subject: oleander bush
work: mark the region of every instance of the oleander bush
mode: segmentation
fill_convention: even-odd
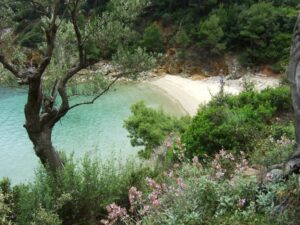
[[[112,202],[124,205],[129,205],[127,195],[127,191],[132,185],[142,189],[146,182],[141,179],[147,176],[155,177],[157,173],[154,169],[150,169],[137,163],[132,161],[124,162],[114,159],[112,159],[104,163],[98,159],[93,159],[86,157],[80,161],[75,160],[72,156],[65,159],[65,168],[63,172],[59,173],[54,176],[50,174],[41,166],[37,171],[34,182],[27,184],[23,184],[12,187],[6,182],[5,188],[0,188],[0,210],[0,219],[3,221],[11,221],[15,224],[26,225],[51,225],[68,224],[73,225],[86,224],[98,224],[106,211],[105,207]],[[4,186],[2,181],[2,187]]]
[[[282,163],[286,161],[290,157],[293,152],[295,145],[295,144],[294,140],[291,140],[283,136],[281,139],[276,141],[272,138],[264,140],[258,143],[252,155],[251,156],[252,162],[258,165],[269,166]]]
[[[246,175],[245,171],[251,168],[244,155],[233,155],[230,153],[222,150],[214,156],[213,160],[206,164],[201,164],[195,156],[190,164],[187,162],[180,165],[174,165],[174,167],[165,173],[160,181],[147,177],[148,191],[142,191],[135,187],[131,187],[128,192],[128,196],[130,203],[130,207],[126,208],[113,203],[107,206],[107,218],[102,220],[102,224],[189,224],[193,225],[228,224],[268,225],[283,224],[296,224],[299,220],[297,200],[297,191],[299,187],[299,175],[293,175],[286,181],[267,175],[263,184],[255,175]],[[229,168],[234,168],[234,170],[226,170]]]

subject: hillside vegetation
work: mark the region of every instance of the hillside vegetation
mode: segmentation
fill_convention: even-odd
[[[212,59],[222,57],[226,53],[232,53],[238,56],[240,63],[246,67],[256,67],[269,64],[275,72],[281,72],[285,70],[288,60],[291,37],[297,14],[300,6],[298,0],[246,0],[242,1],[234,0],[223,1],[215,0],[207,0],[203,1],[195,0],[153,0],[151,4],[145,9],[143,15],[136,21],[135,32],[131,34],[133,38],[131,44],[133,50],[137,46],[145,48],[149,51],[166,53],[169,49],[176,48],[176,58],[180,60],[204,60],[208,57]],[[31,48],[38,48],[44,37],[42,31],[39,10],[33,8],[29,0],[10,2],[13,10],[13,20],[16,24],[14,30],[17,35],[16,40],[23,46]],[[82,8],[86,17],[103,14],[104,10],[111,8],[108,0],[91,0],[86,2]],[[100,52],[96,45],[89,46],[90,54],[97,58],[99,54],[109,59],[116,50],[118,44],[112,40],[106,44],[106,49]]]
[[[65,157],[65,170],[55,176],[42,167],[38,170],[34,183],[12,186],[4,179],[0,184],[1,195],[0,202],[0,224],[45,224],[49,225],[66,224],[203,224],[271,224],[296,224],[299,219],[299,201],[298,197],[299,185],[299,175],[293,175],[286,179],[280,174],[265,174],[268,167],[286,160],[292,152],[295,144],[294,130],[291,117],[291,104],[288,87],[283,86],[265,90],[260,93],[249,89],[236,96],[218,96],[208,105],[200,108],[197,115],[191,120],[184,118],[180,119],[171,117],[147,107],[142,103],[138,103],[132,107],[132,116],[124,123],[130,133],[133,145],[145,145],[145,149],[140,156],[150,158],[148,163],[139,163],[132,161],[122,165],[114,159],[104,164],[100,159],[91,159],[87,157],[77,162],[71,157]]]
[[[178,118],[167,115],[161,110],[155,110],[146,106],[142,101],[131,106],[131,114],[124,122],[124,126],[128,131],[132,145],[142,147],[139,157],[125,162],[120,159],[110,159],[105,162],[101,159],[86,156],[78,160],[60,153],[64,168],[51,173],[46,164],[38,168],[33,182],[15,185],[11,185],[9,178],[0,181],[0,225],[94,225],[99,224],[144,225],[175,225],[179,224],[196,225],[226,224],[241,225],[296,225],[300,222],[299,174],[287,175],[273,166],[287,161],[295,147],[295,136],[292,104],[289,85],[283,84],[278,87],[259,91],[252,89],[251,85],[238,95],[226,95],[222,91],[206,105],[199,107],[197,114],[193,117]],[[150,52],[152,57],[160,55],[155,53],[169,53],[171,49],[175,49],[175,59],[186,61],[210,61],[217,64],[227,54],[235,54],[243,66],[256,68],[268,64],[277,72],[285,71],[288,61],[292,33],[299,7],[299,0],[267,0],[263,1],[247,0],[153,0],[133,24],[134,29],[127,33],[109,33],[110,29],[103,30],[102,36],[112,35],[99,44],[94,42],[87,45],[87,60],[94,61],[99,58],[113,61],[113,55],[118,54],[118,45],[124,38],[130,53],[121,55],[128,66],[141,65],[129,60],[132,52],[136,49],[140,54],[134,57],[141,58]],[[44,39],[39,11],[39,5],[34,5],[35,1],[20,0],[18,1],[4,1],[11,6],[12,23],[7,23],[8,28],[13,28],[13,38],[12,43],[19,44],[30,52],[39,52]],[[112,6],[108,0],[87,0],[80,9],[84,13],[84,17],[93,20],[93,15],[100,15],[106,10],[110,10]],[[69,32],[69,21],[63,21],[61,27],[63,35],[57,37],[57,44],[67,45],[75,33]],[[54,53],[55,71],[65,67],[64,57],[57,57],[61,52]],[[76,55],[72,49],[68,49],[64,54]],[[63,16],[63,7],[58,15]]]

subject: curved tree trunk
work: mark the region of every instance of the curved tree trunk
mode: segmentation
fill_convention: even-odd
[[[24,110],[26,122],[24,126],[27,132],[30,139],[33,144],[35,152],[44,166],[49,168],[54,174],[59,169],[63,169],[63,164],[58,154],[55,150],[52,144],[52,130],[54,126],[53,119],[58,113],[46,104],[49,104],[43,100],[43,94],[41,86],[41,78],[37,76],[32,76],[34,77],[28,80],[29,85],[27,102]],[[44,108],[48,107],[48,109]]]
[[[35,154],[37,155],[44,166],[49,168],[52,172],[56,173],[58,169],[63,169],[63,164],[58,154],[55,150],[52,144],[51,138],[52,132],[52,128],[45,128],[37,132],[32,132],[27,129],[28,134],[34,146]]]

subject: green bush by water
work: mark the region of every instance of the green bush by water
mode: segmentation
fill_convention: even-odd
[[[132,146],[143,146],[146,148],[140,152],[140,156],[145,158],[149,158],[154,148],[158,147],[165,139],[169,133],[182,133],[186,130],[189,123],[189,117],[184,117],[180,119],[166,115],[162,110],[156,110],[146,107],[143,102],[139,102],[131,106],[132,115],[126,120],[124,124],[125,128],[129,131],[129,138],[130,136]]]
[[[255,145],[255,141],[260,139],[268,135],[267,125],[271,122],[272,118],[292,111],[292,106],[289,88],[285,86],[267,89],[260,92],[252,91],[246,91],[237,96],[225,95],[227,96],[219,96],[206,106],[200,108],[197,114],[193,119],[191,124],[183,136],[183,142],[185,143],[189,157],[193,157],[195,155],[212,154],[223,148],[238,151],[244,151],[253,150]]]

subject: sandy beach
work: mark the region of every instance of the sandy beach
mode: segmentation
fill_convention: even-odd
[[[173,75],[166,75],[149,82],[152,84],[160,88],[168,94],[172,98],[179,102],[188,114],[192,116],[196,114],[198,109],[199,105],[207,103],[215,95],[220,91],[220,85],[221,77],[217,76],[208,78],[201,80],[193,80]],[[278,78],[255,75],[247,77],[247,81],[253,82],[257,90],[261,90],[267,87],[273,87],[279,85],[279,80]],[[243,89],[243,83],[245,83],[245,79],[231,80],[224,79],[225,84],[224,89],[225,93],[236,94],[240,93]]]

